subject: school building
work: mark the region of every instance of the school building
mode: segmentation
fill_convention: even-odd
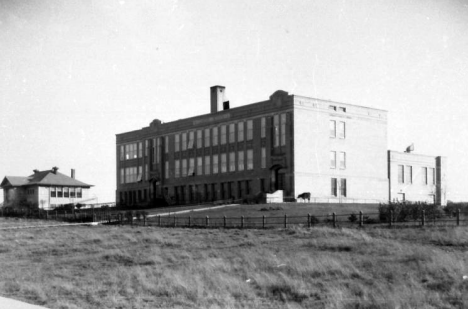
[[[155,118],[148,126],[141,129],[116,135],[117,187],[115,201],[129,205],[149,203],[162,198],[171,203],[184,204],[232,199],[237,200],[254,200],[287,201],[304,192],[310,192],[312,202],[369,203],[384,202],[396,199],[427,201],[434,195],[433,201],[444,204],[446,187],[445,172],[446,159],[442,157],[419,156],[412,153],[399,154],[387,151],[387,111],[383,110],[289,94],[280,90],[273,93],[267,100],[233,108],[225,98],[225,86],[212,86],[210,90],[210,113],[166,123]],[[425,188],[422,181],[410,183],[400,182],[399,171],[401,165],[413,166],[414,180],[425,166],[428,176]],[[433,179],[429,174],[433,171]]]

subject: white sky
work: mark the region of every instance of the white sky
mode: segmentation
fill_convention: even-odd
[[[257,1],[253,0],[143,1],[19,1],[0,0],[0,176],[29,176],[33,169],[45,170],[57,165],[66,175],[75,167],[78,180],[96,185],[92,190],[102,203],[114,201],[116,184],[115,168],[115,134],[140,129],[156,118],[165,122],[209,112],[209,86],[225,85],[232,107],[265,100],[278,88],[296,94],[389,110],[388,149],[402,151],[413,142],[417,153],[448,156],[448,200],[468,200],[468,30],[468,1],[374,1]]]

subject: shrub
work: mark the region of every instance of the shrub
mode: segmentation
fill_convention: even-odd
[[[439,218],[443,216],[443,211],[440,205],[431,204],[416,202],[392,202],[388,204],[379,204],[379,220],[382,222],[389,222],[391,212],[393,211],[393,221],[398,222],[405,222],[411,220],[420,220],[423,209],[425,212],[425,216],[429,218]]]
[[[359,219],[358,218],[356,214],[354,213],[352,214],[348,217],[348,219],[349,221],[354,223],[355,222]]]

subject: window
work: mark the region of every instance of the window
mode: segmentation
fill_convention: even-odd
[[[174,161],[175,165],[175,178],[179,178],[180,176],[180,160],[176,160]]]
[[[64,198],[69,198],[69,189],[68,187],[64,187],[63,190],[63,194]]]
[[[244,169],[244,152],[245,151],[242,150],[238,151],[238,169],[239,171],[243,171]]]
[[[340,195],[344,197],[348,196],[347,195],[347,184],[346,179],[341,179],[340,188]]]
[[[242,121],[237,124],[238,130],[238,142],[240,142],[244,141],[244,122]]]
[[[340,139],[344,139],[345,137],[345,122],[341,122],[341,121],[337,124],[339,124],[338,129],[338,136]]]
[[[180,134],[175,134],[175,143],[174,148],[175,146],[175,152],[181,151],[180,150]]]
[[[346,153],[344,152],[340,152],[339,155],[339,159],[340,169],[345,169],[346,167]]]
[[[252,149],[248,149],[247,152],[247,170],[252,170],[253,168],[253,151]]]
[[[182,177],[186,177],[187,175],[187,159],[183,159],[182,162],[182,171],[181,173]]]
[[[145,143],[145,157],[147,157],[149,153],[148,154],[149,150],[149,140],[146,140]]]
[[[427,173],[427,184],[431,185],[435,184],[435,179],[434,170],[435,172],[434,168],[428,168]]]
[[[120,147],[120,161],[123,161],[125,158],[124,146],[122,144]]]
[[[346,108],[344,107],[338,107],[338,111],[342,112],[346,112]]]
[[[245,190],[246,188],[246,194],[248,195],[252,193],[252,181],[250,180],[246,180],[245,184],[246,182]]]
[[[212,144],[213,146],[217,146],[218,144],[218,127],[213,127],[212,130]]]
[[[281,146],[285,146],[286,144],[286,114],[282,114],[280,115],[281,127],[281,140],[280,142]]]
[[[330,151],[330,168],[335,169],[336,167],[336,152],[334,151]]]
[[[331,110],[336,111],[337,109],[337,107],[332,105],[329,105],[329,110]]]
[[[152,140],[152,160],[154,164],[156,161],[156,138]]]
[[[188,176],[194,176],[195,168],[195,160],[194,158],[190,158],[189,161],[189,167]]]
[[[247,136],[246,140],[252,140],[253,138],[253,120],[247,120]]]
[[[135,143],[131,144],[129,144],[125,145],[125,159],[127,160],[137,158],[137,144]]]
[[[169,140],[168,136],[165,136],[164,139],[165,143],[165,147],[164,152],[167,153],[169,152]]]
[[[273,140],[274,147],[278,147],[279,145],[279,136],[280,134],[279,129],[280,131],[279,124],[279,115],[274,115],[274,121],[273,130],[274,142]]]
[[[64,188],[60,187],[55,188],[57,189],[57,196],[58,198],[62,198],[63,196],[63,189]]]
[[[412,181],[412,166],[406,166],[405,171],[406,172],[404,176],[405,181],[406,183],[410,183],[411,185]]]
[[[187,148],[187,133],[185,132],[183,133],[182,134],[182,145],[181,147],[182,151],[186,150]]]
[[[138,167],[137,182],[143,181],[142,180],[142,171],[143,173],[142,168],[144,167],[140,166]]]
[[[336,197],[337,195],[337,178],[331,178],[331,195]]]
[[[263,117],[261,119],[261,138],[265,138],[266,136],[266,119],[267,118]]]
[[[213,174],[217,174],[218,172],[218,155],[216,154],[214,155],[213,156]]]
[[[244,196],[243,189],[243,181],[238,181],[237,186],[238,192],[237,196],[238,198],[242,198]]]
[[[205,145],[203,146],[208,147],[210,146],[210,130],[211,129],[208,128],[204,129],[204,133]]]
[[[205,156],[205,175],[209,175],[210,173],[211,167],[210,160],[210,156]]]
[[[398,165],[398,183],[404,183],[404,166],[402,165]]]
[[[330,137],[331,137],[335,138],[336,136],[336,121],[332,120],[330,120],[329,125],[330,133]]]
[[[261,149],[261,168],[266,168],[266,149],[267,148],[263,147]]]
[[[147,181],[149,178],[149,165],[147,164],[145,164],[145,180]]]
[[[50,190],[50,196],[52,197],[56,197],[56,188],[55,187],[51,187]]]
[[[138,157],[141,158],[143,157],[143,143],[141,142],[137,144],[139,145],[139,150]]]
[[[427,169],[426,167],[422,167],[421,172],[421,176],[422,184],[426,185],[428,183],[427,180]]]
[[[236,169],[235,152],[230,152],[229,155],[229,170],[230,172],[234,172]]]
[[[189,138],[188,145],[187,149],[192,149],[194,145],[194,131],[190,131],[189,134]]]
[[[222,125],[221,128],[221,145],[226,144],[226,125]]]
[[[78,198],[82,198],[82,188],[76,188],[76,197]]]
[[[156,163],[160,163],[161,157],[161,142],[160,138],[156,138],[158,139],[154,139],[157,141],[156,152]]]
[[[203,144],[202,146],[202,132],[201,130],[197,130],[197,148],[202,148]]]
[[[229,123],[229,143],[234,143],[235,141],[235,123],[231,123],[230,125]]]
[[[121,168],[120,171],[120,184],[124,184],[125,182],[125,172],[124,168]]]
[[[221,172],[223,173],[227,172],[227,157],[226,153],[222,153],[221,156]]]
[[[71,187],[69,190],[70,199],[71,198],[75,198],[75,188]]]
[[[203,162],[202,157],[197,157],[197,170],[196,174],[199,175],[203,175]]]

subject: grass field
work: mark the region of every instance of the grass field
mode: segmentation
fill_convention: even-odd
[[[204,217],[206,216],[215,217],[221,217],[225,216],[230,217],[238,217],[242,216],[249,217],[276,216],[282,216],[286,214],[289,216],[306,216],[309,214],[316,216],[322,216],[331,214],[334,212],[337,214],[344,214],[357,213],[362,210],[365,213],[378,213],[378,204],[342,204],[316,203],[279,203],[275,204],[243,204],[221,208],[217,208],[200,211],[194,211],[183,214],[180,216]],[[152,214],[160,213],[160,211],[155,210]],[[169,208],[173,211],[177,211],[177,208]]]
[[[468,276],[468,230],[464,228],[416,229],[340,229],[320,228],[306,229],[300,228],[268,230],[211,230],[165,229],[138,227],[99,226],[17,230],[3,230],[0,234],[0,295],[30,302],[53,308],[466,308],[468,304],[468,281],[462,276]]]

